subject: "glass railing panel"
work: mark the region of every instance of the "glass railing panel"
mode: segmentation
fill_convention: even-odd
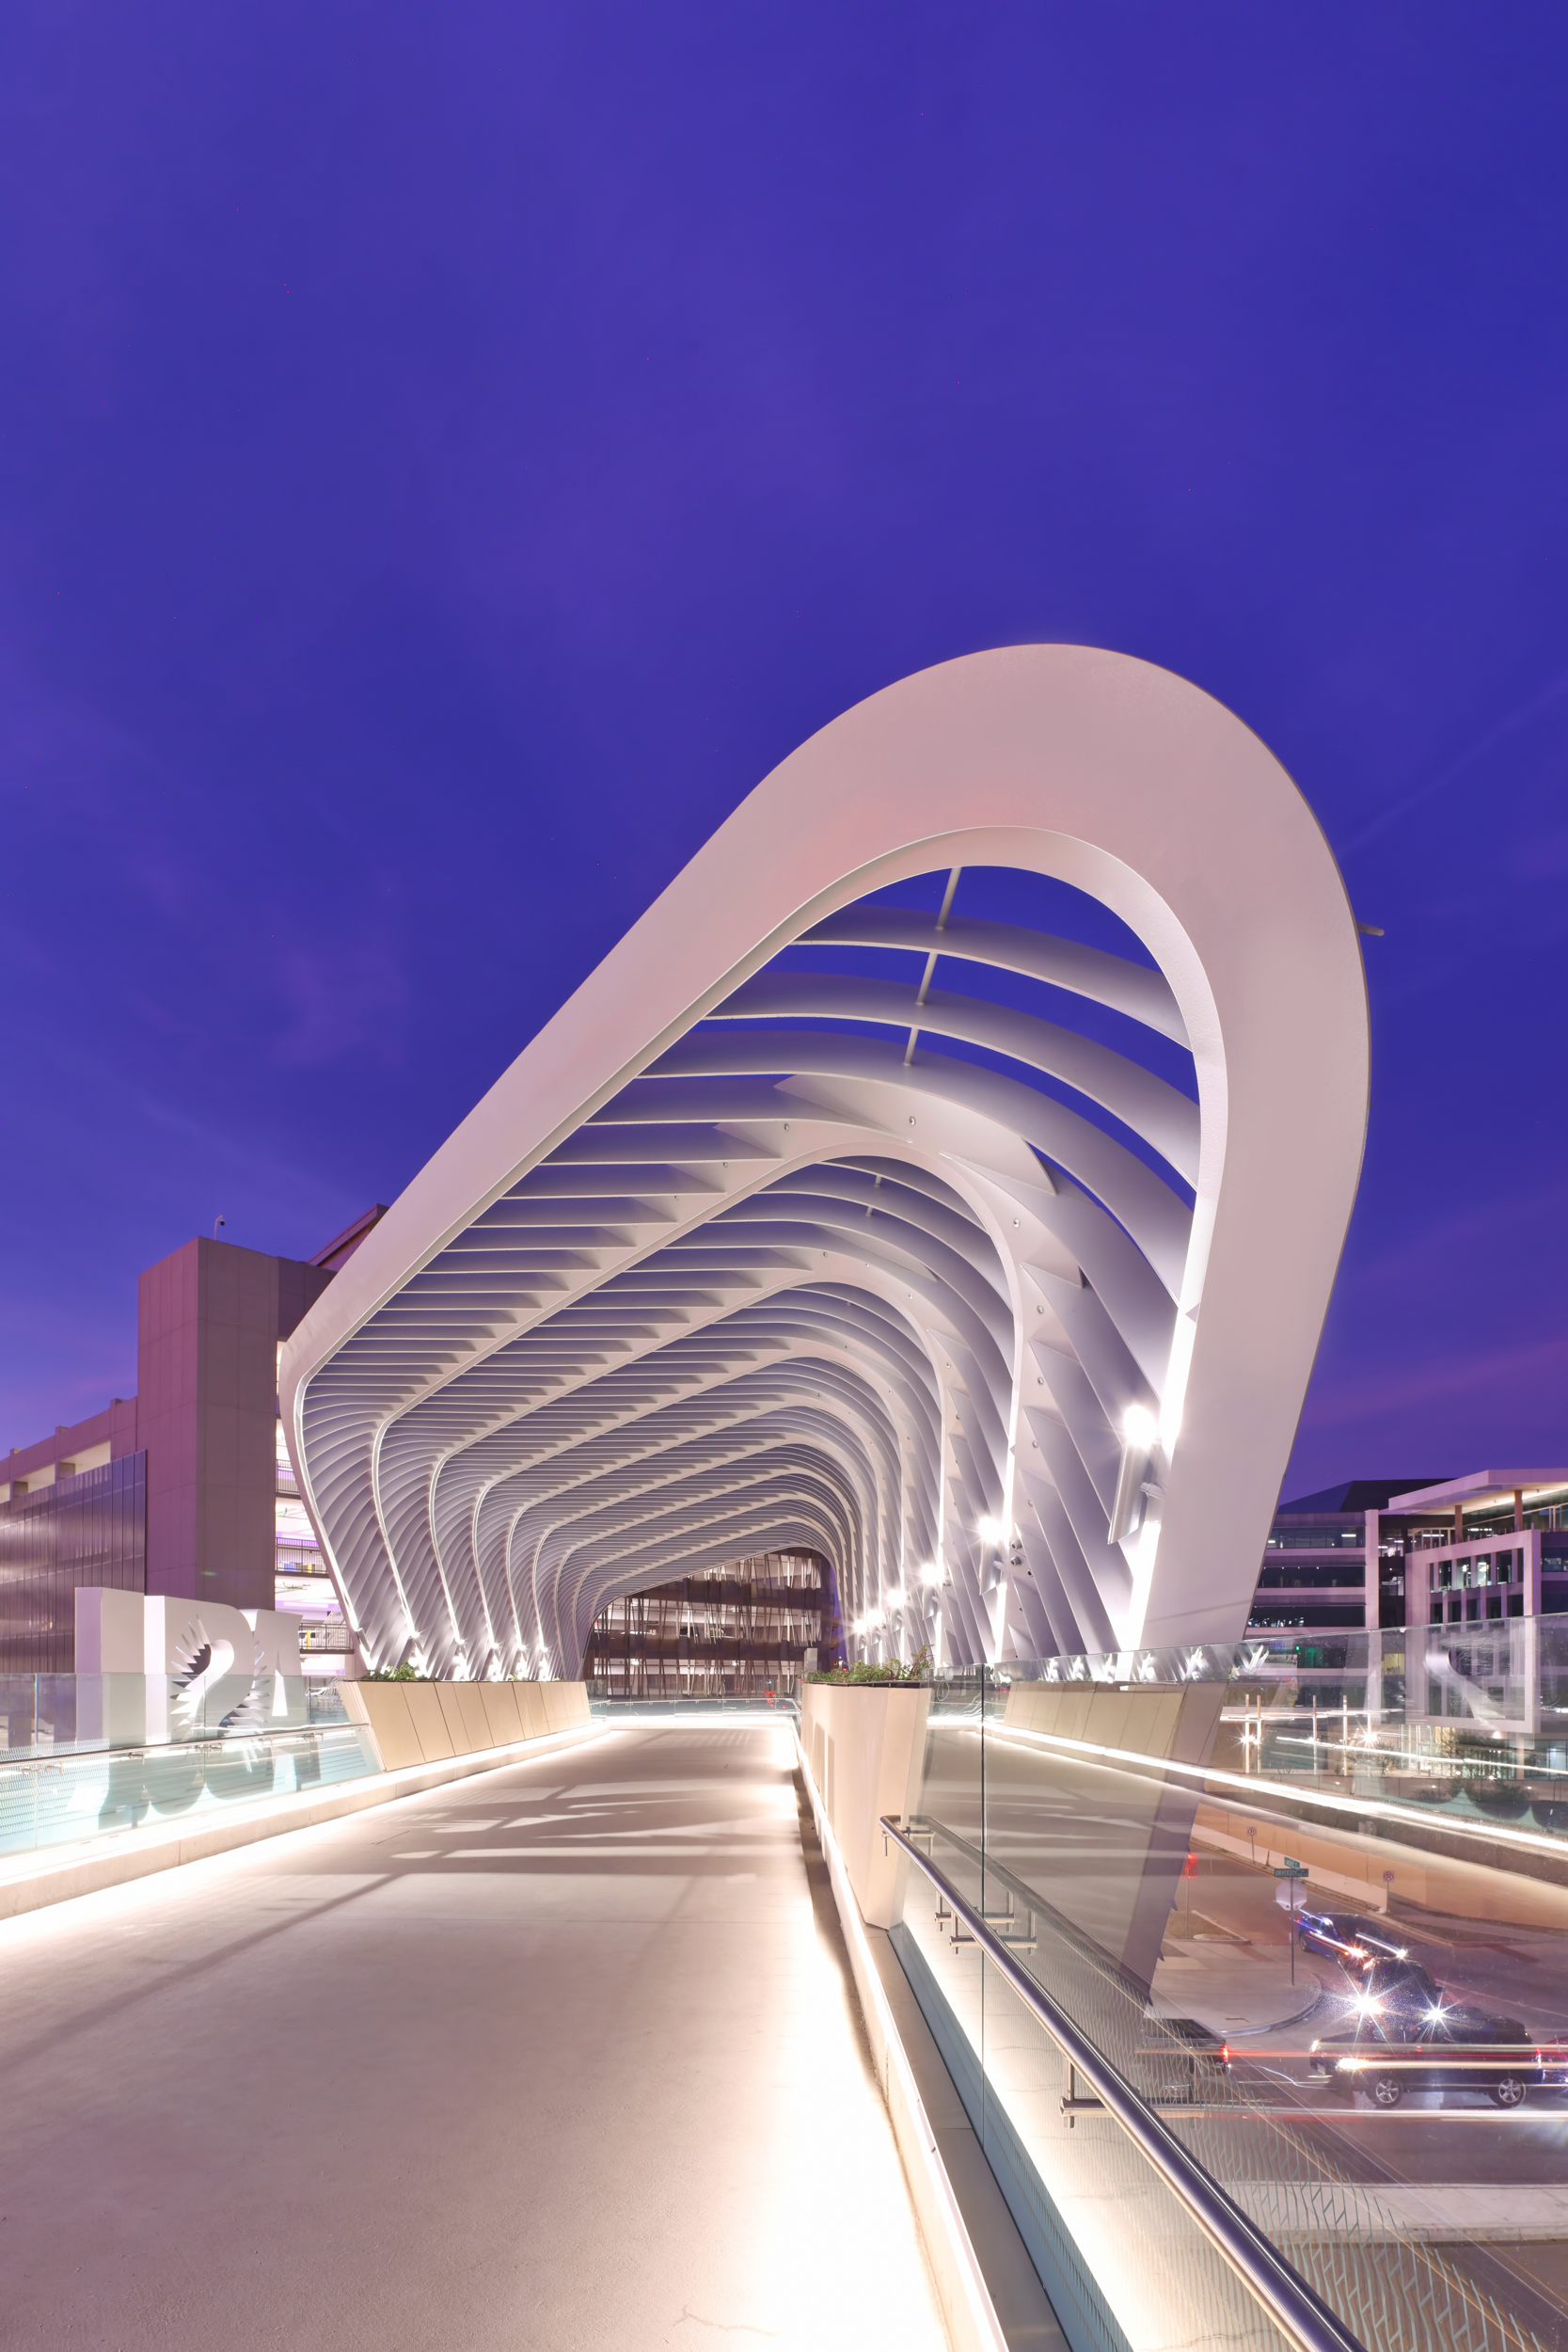
[[[0,1763],[0,1855],[73,1843],[230,1805],[328,1786],[379,1770],[367,1733],[348,1721],[341,1692],[301,1677],[229,1677],[196,1691],[173,1678],[111,1675],[0,1678],[8,1742]]]
[[[1011,1662],[998,1670],[1005,1689],[1037,1693],[1172,1689],[1186,1684],[1224,1684],[1221,1718],[1208,1759],[1213,1770],[1313,1787],[1328,1797],[1420,1807],[1450,1815],[1458,1823],[1568,1838],[1568,1617],[1544,1617],[1364,1632],[1306,1629],[1252,1637],[1234,1645]]]
[[[310,1724],[320,1726],[347,1724],[348,1716],[341,1685],[337,1679],[301,1677],[304,1697],[304,1720]]]
[[[78,1743],[77,1705],[77,1677],[73,1675],[40,1675],[36,1679],[35,1742],[40,1754],[72,1750]]]
[[[36,1752],[38,1679],[34,1675],[0,1675],[0,1756],[29,1756]]]
[[[1221,2254],[1120,2128],[1096,2108],[1051,2037],[967,1936],[952,1907],[930,1900],[930,1889],[912,1872],[902,1922],[892,1931],[895,1948],[1073,2352],[1162,2352],[1195,2344],[1225,2343],[1274,2352],[1288,2342],[1242,2286]],[[981,1872],[959,1861],[952,1873],[978,1896]],[[1006,1941],[1022,1941],[1025,1921],[1006,1929]]]
[[[31,1850],[37,1843],[37,1767],[30,1761],[13,1763],[0,1760],[0,1855]]]
[[[979,1679],[974,1676],[938,1677],[932,1687],[922,1783],[922,1807],[930,1809],[978,1850],[984,1847],[986,1750],[980,1737],[983,1692]]]
[[[773,1716],[798,1723],[800,1715],[800,1698],[796,1692],[711,1693],[699,1691],[687,1694],[627,1694],[622,1686],[610,1684],[601,1678],[589,1678],[585,1686],[592,1715],[621,1720],[657,1720],[669,1717]]]
[[[1361,2343],[1416,2347],[1568,2346],[1568,2213],[1558,2150],[1568,2125],[1568,1871],[1531,1877],[1517,1854],[1457,1863],[1431,1851],[1418,1880],[1402,1843],[1430,1825],[1424,1801],[1404,1802],[1392,1756],[1455,1752],[1390,1742],[1382,1760],[1358,1731],[1430,1733],[1429,1724],[1389,1723],[1392,1644],[1361,1637],[1361,1654],[1321,1662],[1272,1646],[1007,1667],[936,1685],[914,1836],[1010,1953]],[[953,2069],[1050,2293],[1076,2297],[1096,2344],[1164,2344],[1182,2327],[1230,2336],[1240,2323],[1183,2235],[1195,2226],[1179,2211],[1167,2231],[1141,2157],[1102,2111],[1074,2105],[1075,2088],[1050,2036],[911,1867],[895,1945]],[[1094,2217],[1136,2199],[1150,2256],[1090,2262],[1101,2304],[1071,2275],[1064,2249],[1095,2247]],[[1311,1934],[1306,1921],[1352,1905],[1392,1931],[1384,1981]],[[1441,2065],[1431,2057],[1435,2024],[1404,2014],[1416,1992],[1449,2013]],[[1248,1746],[1258,1717],[1243,1702],[1265,1691],[1261,1760]],[[1164,2278],[1173,2297],[1162,2318],[1147,2281]],[[1459,1759],[1471,1779],[1520,1769]],[[1306,1854],[1307,1880],[1274,1875]],[[1517,1916],[1497,1944],[1498,1908]],[[1453,1847],[1449,1800],[1439,1846]]]

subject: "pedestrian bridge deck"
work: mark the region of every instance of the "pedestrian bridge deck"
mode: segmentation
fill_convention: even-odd
[[[8,2136],[7,2335],[29,2345],[111,2344],[130,2352],[205,2352],[224,2338],[307,2352],[417,2352],[439,2343],[476,2352],[732,2344],[937,2348],[947,2343],[887,2118],[866,2059],[833,1917],[808,1879],[785,1729],[730,1721],[714,1729],[631,1723],[572,1747],[1,1924],[8,1992],[0,2030]]]

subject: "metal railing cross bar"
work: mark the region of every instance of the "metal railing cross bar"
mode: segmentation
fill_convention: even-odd
[[[1046,1923],[1063,1945],[1101,1980],[1142,2008],[1149,1997],[1149,1986],[1071,1922],[1024,1880],[955,1830],[931,1816],[922,1816],[910,1824],[910,1834],[917,1836],[938,1835],[985,1875]]]
[[[965,1923],[990,1962],[1054,2041],[1066,2060],[1092,2088],[1097,2097],[1171,2189],[1208,2239],[1284,2334],[1302,2352],[1367,2352],[1365,2348],[1243,2211],[1025,1968],[948,1878],[890,1816],[882,1816],[879,1826],[917,1866]]]

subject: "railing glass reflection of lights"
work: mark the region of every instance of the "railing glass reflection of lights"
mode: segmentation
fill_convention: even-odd
[[[907,1832],[891,1815],[881,1819],[884,1845],[892,1839],[914,1861],[937,1893],[935,1919],[950,1931],[953,1945],[971,1944],[989,1961],[1054,2043],[1069,2070],[1069,2089],[1058,2103],[1070,2122],[1086,2108],[1109,2114],[1284,2340],[1303,2352],[1360,2352],[1360,2342],[1175,2135],[1155,2105],[1140,2096],[1071,2016],[1020,1963],[1019,1953],[1037,1948],[1031,1926],[1037,1899],[1007,1873],[986,1867],[974,1848],[938,1822],[913,1821]],[[1006,1910],[973,1905],[936,1861],[932,1850],[938,1841],[981,1860],[984,1880],[1003,1879]],[[1196,2071],[1196,2056],[1172,2036],[1170,2054]],[[1093,2096],[1080,2099],[1075,2090],[1081,2076]]]
[[[1555,1841],[1568,1837],[1568,1614],[1374,1630],[1304,1628],[1249,1636],[1243,1642],[1021,1661],[991,1670],[994,1692],[1053,1689],[1147,1691],[1219,1684],[1223,1690],[1218,1724],[1203,1761],[1205,1777],[1217,1786],[1227,1773],[1285,1786],[1301,1797],[1308,1782],[1332,1804],[1444,1818],[1455,1827]]]
[[[1356,2029],[1354,1987],[1296,1955],[1299,1931],[1275,1911],[1270,1854],[1210,1851],[1195,1891],[1194,1822],[1220,1782],[1228,1804],[1291,1840],[1283,1798],[1295,1788],[1298,1826],[1325,1815],[1345,1723],[1367,1694],[1313,1686],[1314,1668],[1252,1643],[1224,1648],[1018,1662],[936,1677],[918,1788],[908,1815],[883,1817],[883,1836],[909,1862],[890,1937],[1074,2352],[1155,2352],[1182,2342],[1441,2352],[1556,2352],[1568,2328],[1508,2256],[1497,2228],[1467,2229],[1456,2183],[1475,2178],[1462,2124],[1528,2131],[1556,2125],[1558,2091],[1541,2089],[1533,2114],[1497,2119],[1482,2087],[1469,2108],[1405,2114],[1412,2144],[1389,2174],[1365,2133],[1384,2122],[1332,2095],[1313,2066],[1308,2039]],[[1301,1745],[1291,1782],[1266,1783],[1243,1772],[1243,1682],[1272,1660]],[[1442,2236],[1401,2196],[1424,2175],[1437,2180]],[[1208,1726],[1193,1763],[1171,1762],[1176,1717]],[[1255,1922],[1226,1929],[1227,1902]]]

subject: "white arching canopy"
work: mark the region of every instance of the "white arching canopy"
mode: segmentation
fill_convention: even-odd
[[[1356,1188],[1368,1102],[1368,1027],[1359,943],[1339,876],[1312,814],[1273,755],[1229,712],[1170,673],[1094,649],[1041,645],[965,658],[902,681],[822,729],[756,788],[499,1081],[366,1239],[285,1347],[280,1404],[300,1485],[371,1662],[416,1654],[434,1674],[577,1673],[591,1621],[605,1602],[748,1552],[809,1547],[828,1556],[862,1645],[906,1655],[931,1638],[956,1661],[1234,1638],[1243,1629]]]

